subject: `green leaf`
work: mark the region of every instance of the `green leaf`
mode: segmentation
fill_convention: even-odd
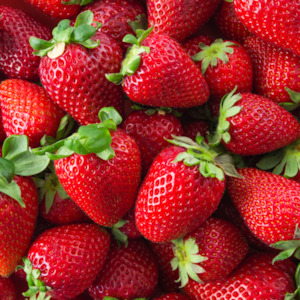
[[[122,83],[124,76],[123,74],[119,73],[111,73],[109,74],[105,74],[106,79],[111,82],[115,83],[116,85],[120,85]]]
[[[110,147],[109,147],[104,150],[100,152],[96,153],[97,156],[103,160],[107,161],[108,160],[114,157],[115,155],[115,154],[114,150]]]
[[[256,165],[259,168],[263,170],[268,170],[272,169],[281,162],[284,156],[284,152],[281,150],[277,151],[275,151],[268,154],[261,159]]]
[[[1,177],[0,178],[0,192],[1,192],[16,200],[21,206],[21,207],[25,208],[25,204],[22,199],[21,195],[21,191],[19,186],[18,185],[15,181],[11,181],[10,184],[5,178]]]
[[[28,137],[25,135],[11,135],[5,139],[2,149],[2,154],[5,159],[9,160],[23,152],[27,151],[28,149]]]
[[[77,16],[74,26],[75,28],[81,25],[87,24],[85,25],[91,25],[93,21],[94,15],[92,11],[91,10],[88,10],[84,11]]]
[[[146,30],[148,27],[148,22],[147,18],[145,14],[141,14],[137,16],[134,21],[129,20],[127,21],[133,31],[136,33],[137,30],[139,29]]]
[[[115,108],[111,107],[105,107],[101,109],[100,110],[98,114],[99,118],[101,122],[105,122],[107,120],[113,120],[116,125],[118,125],[122,123],[122,118],[121,116]]]
[[[7,182],[11,182],[15,174],[15,168],[13,163],[6,159],[2,157],[0,157],[0,177],[5,178],[5,179]]]
[[[38,38],[32,36],[29,39],[29,43],[30,45],[34,50],[38,51],[46,49],[53,49],[55,44],[52,40],[48,41]]]
[[[296,249],[294,248],[290,248],[292,249],[288,249],[280,252],[277,256],[273,258],[272,262],[273,264],[277,261],[285,260],[286,259],[290,258],[294,253]]]
[[[125,35],[122,41],[126,43],[134,44],[138,46],[139,46],[139,43],[137,39],[134,35],[130,34],[126,34],[128,35]]]
[[[84,42],[90,38],[95,34],[97,30],[94,26],[83,24],[84,25],[80,25],[73,30],[70,39],[71,37],[71,41],[75,42],[80,43]]]
[[[75,153],[75,152],[71,150],[64,146],[62,146],[55,154],[48,152],[46,152],[47,157],[51,160],[56,160],[71,156],[71,155]]]
[[[128,239],[127,235],[120,231],[120,228],[124,226],[124,225],[129,222],[126,220],[122,220],[121,218],[116,224],[112,226],[112,231],[111,231],[116,241],[121,243],[125,245],[126,248],[128,245]]]
[[[54,198],[56,193],[57,192],[53,190],[49,190],[47,191],[46,192],[45,197],[45,202],[46,214],[48,214],[53,204]]]
[[[227,110],[226,110],[225,114],[226,118],[228,118],[236,115],[240,112],[242,108],[238,106],[234,106],[232,107]]]

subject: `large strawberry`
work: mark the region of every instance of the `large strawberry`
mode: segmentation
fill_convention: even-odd
[[[62,20],[53,31],[53,39],[49,41],[31,38],[30,43],[35,50],[35,54],[42,56],[41,62],[39,68],[41,81],[46,90],[55,102],[81,124],[96,123],[98,120],[98,112],[102,107],[109,106],[113,106],[120,112],[122,112],[123,106],[123,96],[122,89],[109,82],[105,78],[105,73],[119,70],[123,56],[120,48],[116,42],[111,38],[96,30],[100,26],[98,22],[96,27],[92,26],[93,20],[93,14],[89,11],[85,11],[78,16],[74,24],[74,27],[70,26],[70,20]]]
[[[255,235],[265,243],[270,244],[283,240],[292,240],[295,234],[297,225],[300,221],[300,212],[298,208],[300,203],[299,192],[300,194],[300,183],[286,178],[282,176],[263,171],[253,168],[243,168],[238,171],[244,178],[229,178],[227,187],[229,194],[238,210],[242,216],[246,224]]]
[[[30,36],[35,36],[44,39],[48,39],[51,37],[51,33],[50,29],[24,12],[18,9],[4,6],[0,6],[0,70],[7,78],[19,78],[31,81],[39,81],[39,74],[38,70],[40,61],[40,58],[32,54],[32,50],[29,44],[29,40]]]
[[[126,58],[124,59],[120,73],[111,74],[107,74],[107,78],[117,84],[122,84],[125,92],[132,101],[149,106],[168,107],[191,107],[203,104],[208,100],[209,94],[208,86],[203,76],[199,70],[188,55],[176,41],[168,36],[163,34],[157,34],[151,33],[152,27],[146,31],[141,30],[137,30],[137,38],[132,35],[126,35],[122,41],[133,43],[133,45],[127,53]]]
[[[49,296],[55,299],[69,299],[78,296],[92,284],[105,261],[110,245],[110,235],[96,224],[82,224],[76,224],[60,226],[47,230],[40,235],[32,244],[24,261],[24,266],[20,267],[24,269],[29,288],[29,290],[22,295],[29,297],[38,294],[43,300],[42,296]]]
[[[299,78],[300,72],[300,58],[291,51],[274,46],[255,36],[250,36],[245,41],[244,46],[249,54],[250,54],[254,70],[254,89],[256,93],[268,98],[278,103],[285,102],[292,102],[289,94],[287,88],[295,92],[300,92],[300,82]]]
[[[153,26],[155,33],[164,34],[168,35],[178,41],[182,41],[197,32],[200,27],[212,16],[221,0],[194,0],[186,1],[182,0],[175,2],[171,0],[151,0],[147,2],[147,8],[148,12],[149,26]]]
[[[219,122],[215,133],[211,140],[211,144],[216,145],[221,141],[229,151],[239,155],[256,155],[270,152],[288,145],[300,138],[300,125],[293,115],[271,100],[262,96],[251,93],[241,93],[235,94],[235,88],[230,93],[224,96],[221,101],[220,110]]]
[[[97,223],[104,226],[113,226],[131,208],[135,201],[140,181],[141,167],[140,152],[136,143],[123,129],[117,129],[117,124],[121,123],[122,119],[115,109],[109,108],[105,108],[100,111],[100,117],[101,123],[88,125],[79,127],[78,132],[65,139],[41,149],[35,149],[35,152],[40,154],[49,152],[51,158],[55,159],[55,168],[57,176],[64,189],[67,193],[90,218]],[[55,155],[51,155],[50,152],[54,152],[58,150]]]
[[[0,100],[2,115],[2,123],[7,136],[14,134],[19,135],[24,135],[28,136],[30,146],[33,147],[39,146],[41,138],[45,135],[55,136],[55,134],[59,126],[61,119],[65,113],[54,103],[47,93],[44,88],[36,84],[20,79],[9,79],[4,81],[0,85]]]
[[[238,17],[249,30],[266,41],[281,47],[289,49],[299,55],[300,53],[300,43],[299,38],[300,33],[299,18],[300,2],[297,0],[283,0],[275,1],[255,0],[251,1],[243,0],[234,0],[234,5],[235,11]]]

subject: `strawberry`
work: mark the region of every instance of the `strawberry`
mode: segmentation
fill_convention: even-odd
[[[106,74],[107,79],[118,84],[122,84],[124,91],[131,100],[140,104],[149,106],[166,107],[191,107],[203,104],[208,100],[209,92],[207,84],[199,69],[195,65],[187,54],[175,40],[163,34],[155,34],[151,33],[152,27],[146,31],[137,30],[137,38],[132,35],[126,35],[122,41],[134,44],[127,53],[125,60],[123,61],[120,73]]]
[[[282,176],[263,171],[253,168],[243,168],[238,171],[243,177],[243,179],[229,178],[227,186],[228,192],[236,207],[243,218],[246,224],[255,235],[264,242],[270,245],[276,242],[284,240],[293,240],[297,224],[299,224],[300,216],[300,212],[297,208],[299,204],[300,183],[293,181]]]
[[[147,2],[147,8],[148,12],[149,26],[153,26],[154,33],[164,34],[168,35],[178,41],[182,41],[187,38],[196,33],[201,26],[208,21],[215,11],[221,0],[213,0],[205,1],[201,0],[179,1],[175,4],[174,1],[168,0],[151,0]]]
[[[252,92],[253,73],[251,60],[249,55],[243,46],[234,41],[224,41],[221,39],[217,39],[209,46],[202,43],[199,44],[200,52],[192,56],[193,61],[200,62],[196,64],[201,70],[209,86],[211,96],[220,99],[227,93],[228,93],[236,86],[238,92]]]
[[[203,120],[195,120],[183,124],[183,128],[184,136],[186,136],[192,139],[193,140],[195,140],[196,136],[199,135],[206,137],[209,132],[209,125],[207,121]]]
[[[300,89],[299,73],[300,67],[300,57],[288,50],[280,48],[266,42],[255,36],[250,36],[245,41],[244,45],[249,54],[250,54],[254,70],[254,88],[256,93],[272,100],[278,103],[287,102],[292,102],[289,94],[286,88],[299,93]]]
[[[129,241],[128,246],[123,245],[119,248],[117,243],[112,243],[107,259],[97,278],[89,288],[89,293],[93,299],[104,299],[104,297],[113,297],[119,299],[132,299],[140,297],[150,297],[157,283],[158,275],[157,265],[154,257],[142,239]]]
[[[158,297],[153,298],[153,300],[187,300],[191,299],[187,296],[183,294],[179,293],[166,293],[168,294],[164,294]]]
[[[182,127],[178,118],[171,113],[168,113],[162,109],[154,110],[153,108],[148,110],[134,111],[126,118],[122,124],[122,128],[135,139],[141,152],[142,165],[143,173],[146,174],[154,159],[162,149],[170,145],[166,139],[170,139],[172,135],[182,135]]]
[[[114,106],[118,111],[122,112],[123,102],[123,96],[122,89],[107,81],[104,76],[105,73],[117,71],[120,67],[122,59],[122,51],[115,41],[106,35],[100,32],[96,32],[99,24],[95,27],[91,25],[93,21],[93,14],[89,11],[85,11],[78,16],[73,27],[70,26],[70,20],[62,20],[53,31],[53,38],[50,42],[34,38],[29,39],[31,46],[36,50],[36,54],[42,56],[39,69],[41,81],[43,85],[55,103],[72,116],[77,121],[81,124],[86,124],[98,122],[98,112],[102,107],[109,106]],[[68,32],[67,37],[64,35]]]
[[[40,145],[41,138],[46,134],[54,137],[57,130],[61,119],[65,113],[54,103],[47,93],[44,88],[36,84],[20,79],[8,79],[0,83],[0,100],[2,115],[2,123],[7,136],[14,135],[12,134],[21,135],[23,134],[29,137],[29,143],[31,147],[36,147]]]
[[[146,8],[137,0],[99,0],[87,6],[86,6],[85,10],[91,10],[94,15],[94,19],[102,24],[101,32],[109,36],[115,40],[125,52],[129,45],[122,42],[123,37],[127,34],[133,34],[134,32],[130,25],[135,21],[137,17],[143,14],[145,17],[146,13]]]
[[[221,101],[219,122],[215,133],[211,140],[211,145],[217,145],[221,140],[227,149],[235,154],[242,155],[257,155],[273,151],[288,145],[300,138],[300,125],[291,113],[269,99],[252,93],[241,93],[235,94],[235,88],[230,93],[224,96]]]
[[[237,16],[250,31],[264,40],[283,48],[290,49],[298,55],[300,54],[300,43],[298,37],[300,35],[299,16],[300,4],[298,0],[289,0],[291,1],[283,0],[276,1],[254,0],[250,2],[243,0],[234,0],[234,6]]]
[[[205,300],[220,299],[240,299],[247,300],[258,299],[273,299],[279,300],[284,298],[286,292],[292,292],[294,289],[293,277],[288,273],[286,264],[284,265],[285,269],[278,265],[272,265],[272,259],[273,255],[269,253],[258,253],[250,256],[233,272],[226,279],[204,284],[194,282],[193,281],[189,287],[184,288],[185,293],[193,299]]]
[[[216,209],[223,195],[225,187],[225,177],[222,169],[228,174],[235,175],[232,169],[228,170],[224,169],[224,160],[230,164],[230,157],[221,155],[214,150],[209,148],[205,142],[203,137],[198,136],[195,142],[188,138],[182,137],[176,137],[170,141],[176,145],[170,146],[161,151],[154,161],[139,191],[136,203],[136,220],[137,226],[144,237],[154,242],[167,242],[182,237],[191,231],[199,227]]]
[[[38,81],[39,77],[38,68],[39,68],[40,58],[32,54],[32,50],[28,41],[31,35],[39,38],[46,39],[51,38],[51,33],[50,29],[24,12],[18,9],[4,6],[0,6],[0,53],[0,70],[7,78],[18,78],[31,81]]]
[[[190,38],[181,43],[182,47],[187,53],[190,57],[191,57],[198,53],[199,51],[199,44],[202,43],[206,45],[210,45],[213,41],[212,40],[209,36],[203,35],[197,35],[197,36]]]
[[[44,232],[34,241],[28,251],[27,258],[24,258],[24,266],[20,267],[24,269],[28,283],[29,290],[22,295],[27,296],[32,296],[38,293],[53,297],[55,299],[69,299],[78,296],[91,285],[105,261],[109,249],[110,241],[110,237],[108,233],[95,224],[86,224],[82,223],[55,227]]]
[[[9,278],[5,278],[0,276],[0,299],[7,300],[16,300],[16,294],[15,287],[13,281]]]

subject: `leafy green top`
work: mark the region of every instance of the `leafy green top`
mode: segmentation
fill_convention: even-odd
[[[46,55],[53,59],[61,56],[64,52],[66,44],[75,43],[79,44],[87,48],[91,49],[95,48],[99,45],[100,41],[95,41],[91,38],[102,25],[98,22],[93,21],[93,14],[91,10],[86,10],[78,15],[75,22],[74,27],[70,25],[71,21],[67,19],[60,21],[57,26],[53,29],[52,33],[53,37],[50,41],[48,41],[34,37],[30,37],[29,42],[31,46],[35,51],[32,53],[42,57]],[[92,26],[93,22],[96,26]]]
[[[123,233],[120,229],[122,227],[127,223],[129,222],[129,221],[121,219],[118,222],[111,227],[111,232],[117,242],[120,247],[122,243],[123,244],[124,244],[126,248],[128,245],[128,239],[127,235]]]
[[[292,111],[300,107],[300,93],[292,90],[287,87],[285,87],[285,89],[289,95],[291,100],[291,102],[288,102],[280,103],[278,104],[287,110],[290,111]]]

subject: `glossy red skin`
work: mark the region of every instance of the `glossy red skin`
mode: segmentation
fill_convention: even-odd
[[[123,233],[130,239],[134,239],[142,237],[142,236],[138,229],[137,228],[135,218],[135,205],[133,205],[129,210],[122,218],[123,220],[128,221],[127,223],[122,226],[122,227],[118,229]]]
[[[55,227],[44,232],[33,242],[28,252],[28,259],[32,262],[33,268],[41,270],[40,279],[44,281],[46,285],[53,289],[49,294],[57,299],[68,299],[80,295],[83,291],[87,289],[94,280],[104,264],[109,249],[110,241],[110,237],[108,233],[95,224],[86,224],[82,223]]]
[[[115,297],[121,300],[124,299],[131,299],[151,296],[156,286],[158,278],[158,272],[156,260],[151,252],[148,248],[143,240],[139,239],[140,240],[130,240],[126,248],[124,244],[120,248],[116,243],[112,243],[106,262],[96,279],[90,287],[89,292],[93,299],[102,299],[106,296]]]
[[[62,199],[57,192],[54,197],[53,203],[48,213],[46,213],[45,197],[40,205],[40,213],[43,218],[47,221],[53,224],[58,225],[65,225],[69,224],[82,222],[89,221],[89,218],[85,214],[71,198]]]
[[[236,41],[242,44],[247,36],[248,37],[251,33],[236,15],[233,2],[228,2],[224,0],[220,5],[218,9],[214,15],[213,19],[219,31],[225,39],[228,39]]]
[[[88,216],[95,222],[104,226],[112,226],[131,208],[135,201],[139,186],[141,170],[140,153],[136,143],[123,129],[119,129],[111,133],[112,137],[112,142],[111,146],[116,154],[113,158],[107,161],[102,160],[95,154],[82,155],[74,154],[69,157],[61,159],[55,161],[55,168],[58,179],[67,193]]]
[[[183,124],[183,130],[184,134],[183,135],[188,137],[192,139],[193,140],[195,140],[196,136],[199,135],[206,137],[209,132],[209,125],[207,121],[201,120],[196,120]]]
[[[256,93],[272,100],[278,103],[285,102],[292,102],[289,95],[284,88],[287,87],[296,92],[300,93],[300,83],[299,79],[300,73],[300,58],[291,51],[274,46],[253,35],[249,37],[245,40],[244,47],[250,55],[253,64],[254,72],[254,89]]]
[[[299,19],[300,3],[298,0],[283,0],[275,1],[256,0],[252,1],[244,0],[236,0],[234,4],[235,11],[238,17],[251,32],[268,42],[283,48],[290,49],[298,55],[300,55],[300,41],[298,37],[300,36],[300,23]]]
[[[213,14],[217,8],[221,0],[210,0],[206,1],[202,0],[196,0],[188,1],[180,0],[175,3],[173,0],[151,0],[147,2],[148,17],[149,27],[153,26],[154,33],[164,34],[168,35],[178,41],[182,41],[197,32],[199,28],[207,22]]]
[[[123,58],[121,49],[115,41],[101,32],[97,32],[92,39],[100,40],[100,45],[93,49],[88,49],[78,44],[67,44],[65,51],[60,57],[51,60],[48,56],[42,57],[39,69],[41,81],[46,90],[54,101],[77,121],[82,125],[99,122],[98,113],[101,108],[108,106],[114,106],[122,115],[123,107],[123,97],[122,88],[108,81],[105,77],[106,73],[119,72]]]
[[[52,1],[46,0],[25,0],[29,3],[44,13],[52,17],[63,19],[67,19],[78,14],[79,13],[81,9],[80,5],[70,5],[62,4],[62,0],[50,0]]]
[[[246,224],[257,237],[269,245],[282,240],[290,240],[294,239],[294,234],[296,226],[300,219],[299,203],[300,183],[271,173],[252,168],[244,168],[237,171],[245,178],[243,179],[233,178],[229,178],[227,186],[228,192],[236,207],[242,216]]]
[[[181,123],[178,118],[171,114],[165,114],[156,112],[152,115],[147,115],[147,111],[134,111],[126,118],[122,124],[122,128],[130,135],[135,139],[138,145],[141,152],[142,165],[143,173],[146,174],[156,156],[158,155],[161,150],[170,145],[170,143],[165,139],[172,139],[172,135],[181,136],[183,135]]]
[[[228,132],[231,137],[229,144],[224,144],[229,151],[239,155],[257,155],[270,152],[286,146],[297,140],[300,136],[300,125],[291,113],[290,113],[269,99],[252,93],[241,93],[242,99],[236,102],[235,106],[239,106],[242,107],[241,111],[235,116],[227,118],[227,120],[230,124]]]
[[[183,294],[179,293],[167,293],[169,294],[164,294],[159,297],[153,298],[153,300],[187,300],[191,299],[187,296]]]
[[[40,61],[40,57],[32,54],[33,50],[28,42],[31,35],[42,39],[51,40],[51,33],[50,29],[35,19],[18,9],[5,6],[0,6],[0,13],[1,17],[0,22],[0,71],[8,78],[18,78],[31,81],[39,81],[39,72],[38,70]]]
[[[123,83],[123,88],[125,92],[132,101],[145,105],[161,107],[180,107],[184,108],[196,106],[203,104],[208,100],[209,94],[208,86],[203,76],[200,71],[195,65],[189,56],[175,40],[165,35],[151,33],[142,43],[142,45],[150,48],[150,53],[143,52],[141,55],[141,64],[135,73],[129,76],[125,76]]]
[[[294,292],[295,289],[293,276],[275,264],[274,266],[271,261],[274,255],[266,252],[249,256],[236,270],[231,273],[231,275],[222,281],[217,281],[204,284],[199,284],[194,281],[189,287],[185,287],[184,290],[192,299],[202,300],[206,300],[221,299],[219,300],[232,299],[250,300],[254,299],[259,300],[270,299],[279,300],[284,299],[286,292]]]
[[[9,79],[4,81],[0,85],[0,100],[2,115],[2,123],[7,136],[14,135],[27,135],[29,140],[29,145],[32,147],[36,147],[40,146],[40,140],[45,134],[50,136],[55,137],[61,119],[66,113],[55,104],[42,86],[20,79]]]
[[[205,177],[199,173],[198,166],[190,167],[183,164],[183,162],[172,163],[179,153],[186,150],[177,146],[170,146],[161,151],[154,161],[141,187],[137,198],[136,207],[136,220],[137,226],[142,235],[151,241],[156,242],[165,242],[173,240],[183,236],[199,227],[216,209],[223,195],[225,184],[225,180],[221,181],[215,178]]]
[[[101,28],[101,32],[109,36],[115,40],[124,52],[128,48],[129,44],[121,42],[126,34],[135,34],[129,25],[128,20],[134,21],[138,15],[143,14],[146,16],[146,10],[144,6],[137,0],[98,0],[86,6],[83,10],[91,10],[94,14],[94,20],[99,22],[102,24]]]
[[[17,201],[2,193],[0,193],[0,230],[1,234],[0,247],[0,275],[7,278],[15,269],[18,264],[21,263],[22,258],[25,254],[30,244],[34,229],[38,210],[38,193],[34,183],[30,177],[23,177],[16,175],[14,179],[21,189],[21,195],[26,207],[22,208]]]
[[[9,278],[5,278],[0,276],[0,299],[3,300],[16,300],[16,294],[15,287],[12,280]]]

